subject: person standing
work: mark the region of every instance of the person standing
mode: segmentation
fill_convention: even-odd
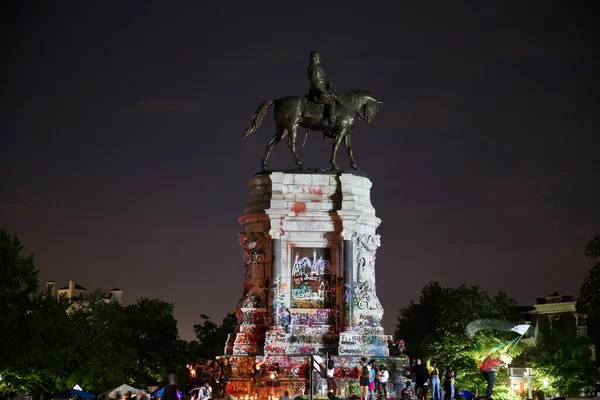
[[[454,400],[454,372],[452,368],[452,366],[448,366],[444,374],[444,379],[443,383],[444,391],[444,400]]]
[[[251,393],[253,392],[258,396],[259,388],[263,386],[263,377],[265,372],[262,366],[266,361],[266,356],[264,359],[254,364],[252,369],[253,371],[251,385]]]
[[[291,400],[289,396],[289,392],[286,390],[285,392],[284,390],[284,394],[281,398],[280,396],[280,400]]]
[[[431,386],[432,394],[432,400],[440,400],[440,383],[439,374],[440,376],[439,370],[437,366],[437,361],[434,360],[431,365],[429,369]]]
[[[369,385],[369,370],[366,358],[362,357],[360,361],[359,368],[359,392],[360,400],[366,400],[368,395]]]
[[[418,399],[423,400],[427,399],[427,382],[429,378],[429,373],[425,365],[423,365],[421,359],[417,359],[414,367],[415,385],[416,395]]]
[[[225,397],[228,382],[232,374],[232,367],[227,358],[224,358],[221,366],[222,384],[222,393],[220,393],[221,397]]]
[[[376,375],[377,371],[377,366],[374,360],[370,360],[369,365],[369,396],[370,400],[375,400],[374,394],[376,385],[375,380]]]
[[[382,394],[383,392],[384,399],[387,398],[387,388],[389,376],[389,373],[386,367],[382,364],[379,368],[379,370],[377,374],[378,388],[378,398],[383,395]]]

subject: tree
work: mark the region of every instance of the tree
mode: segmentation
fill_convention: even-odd
[[[600,349],[600,262],[598,262],[590,271],[583,284],[580,290],[580,295],[577,304],[577,308],[578,312],[585,314],[590,328],[590,334],[598,352]],[[585,256],[591,259],[596,259],[600,257],[600,234],[591,240],[586,247],[584,252]],[[597,369],[596,376],[597,381],[600,381],[600,373]]]
[[[102,292],[95,292],[71,304],[70,318],[71,326],[74,331],[74,339],[69,348],[67,359],[73,365],[68,365],[69,369],[65,375],[69,377],[69,387],[77,383],[88,390],[99,391],[131,380],[136,365],[137,353],[136,349],[127,346],[126,340],[128,321],[124,309],[118,302],[106,302]]]
[[[559,393],[566,396],[578,396],[583,389],[593,387],[595,382],[596,369],[594,363],[591,359],[592,355],[589,339],[577,336],[576,330],[555,328],[543,331],[536,347],[535,356],[532,364],[536,372],[537,381],[536,386],[549,393]],[[553,325],[559,327],[567,327],[568,322],[572,322],[572,316],[562,315]]]
[[[186,343],[180,339],[175,318],[173,314],[173,305],[157,299],[143,298],[136,303],[125,308],[127,323],[122,327],[127,333],[126,340],[129,347],[137,350],[137,356],[133,380],[137,385],[145,387],[165,380],[169,369],[173,370],[183,362],[182,358],[185,354]]]
[[[196,357],[210,359],[223,354],[226,341],[229,333],[233,333],[237,324],[237,320],[234,313],[229,313],[224,317],[220,326],[213,323],[207,315],[201,314],[202,323],[194,325],[194,329],[199,345]]]
[[[33,255],[26,256],[22,255],[23,246],[16,235],[11,235],[4,229],[0,229],[0,373],[2,377],[0,384],[0,390],[4,393],[25,393],[27,389],[27,383],[30,376],[28,372],[27,359],[23,354],[30,348],[28,335],[29,329],[28,316],[34,305],[39,289],[38,272],[35,268]]]
[[[22,246],[17,237],[9,235],[5,230],[0,229],[0,375],[0,393],[32,394],[41,393],[52,393],[79,384],[87,390],[99,392],[124,382],[143,387],[165,381],[168,370],[184,363],[188,351],[186,342],[180,339],[172,305],[156,299],[141,299],[137,303],[125,308],[115,302],[107,302],[102,292],[96,292],[81,298],[54,297],[48,292],[39,293],[37,274],[32,256],[21,256]]]
[[[33,255],[25,256],[21,255],[23,247],[16,235],[11,235],[4,229],[0,229],[0,355],[0,373],[4,371],[6,367],[20,358],[20,351],[24,343],[23,335],[26,333],[25,320],[26,313],[31,309],[35,296],[39,290],[39,283],[34,263]]]
[[[411,302],[407,308],[401,309],[394,337],[406,341],[408,355],[414,358],[419,357],[423,359],[437,359],[440,367],[452,365],[458,374],[457,384],[459,388],[484,390],[485,385],[476,363],[478,356],[474,350],[478,343],[498,343],[513,338],[514,334],[489,330],[483,331],[477,334],[476,340],[471,340],[465,333],[466,326],[472,321],[478,319],[494,319],[518,321],[519,317],[515,301],[502,292],[492,295],[475,287],[442,288],[437,282],[431,282],[423,288],[419,304]],[[497,385],[501,385],[506,376],[501,373],[497,379]],[[516,356],[521,349],[513,349],[511,355]]]
[[[63,296],[55,298],[48,293],[40,294],[27,316],[28,322],[28,346],[22,352],[22,363],[13,363],[10,370],[27,379],[24,389],[28,393],[40,391],[51,393],[79,384],[87,390],[97,392],[130,380],[131,370],[135,363],[135,351],[127,347],[123,339],[124,333],[125,317],[123,307],[115,302],[106,302],[103,293],[97,292],[83,298],[69,299]]]

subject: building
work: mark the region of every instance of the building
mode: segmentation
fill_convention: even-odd
[[[77,284],[71,280],[66,286],[56,289],[54,281],[46,281],[46,290],[50,292],[54,296],[64,296],[69,299],[85,298],[87,296],[91,293],[88,289],[82,286]],[[104,298],[106,302],[115,301],[122,305],[123,291],[118,288],[114,288],[109,291],[105,292],[105,296]]]
[[[578,313],[576,309],[577,297],[570,294],[563,294],[553,293],[547,296],[537,298],[534,307],[519,307],[526,321],[530,321],[537,337],[539,333],[551,331],[559,331],[567,335],[575,335],[579,337],[588,337],[588,327],[585,315]],[[536,389],[533,384],[535,376],[535,370],[530,367],[530,362],[535,356],[535,349],[530,346],[530,351],[526,351],[512,362],[508,370],[511,386],[514,391],[520,393],[527,393],[527,398],[532,398],[532,391]],[[595,348],[590,340],[590,346],[592,350],[592,356],[595,360]]]

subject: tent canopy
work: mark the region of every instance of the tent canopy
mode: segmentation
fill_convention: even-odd
[[[155,397],[164,397],[166,388],[166,386],[152,393],[152,396]],[[178,390],[177,392],[179,395],[180,396],[184,395]]]
[[[71,398],[77,396],[88,399],[93,399],[97,397],[92,393],[87,392],[82,390],[73,389],[69,389],[64,391],[56,393],[55,393],[53,397],[62,399],[67,398]]]
[[[143,390],[139,389],[138,389],[127,384],[123,384],[119,386],[105,392],[98,396],[100,399],[117,397],[116,396],[117,393],[124,394],[130,392],[133,394],[140,393],[147,394],[147,392]]]

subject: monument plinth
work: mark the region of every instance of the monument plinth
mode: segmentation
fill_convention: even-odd
[[[305,173],[295,172],[274,172],[255,175],[250,182],[250,199],[240,220],[243,230],[240,234],[240,243],[244,250],[245,271],[244,292],[237,306],[238,328],[228,341],[226,351],[230,355],[298,355],[318,354],[376,356],[387,356],[390,337],[384,334],[381,324],[383,309],[376,295],[375,276],[375,253],[381,242],[376,230],[381,221],[376,215],[370,199],[371,180],[356,173],[326,171]]]
[[[328,386],[342,396],[358,392],[357,367],[361,357],[367,357],[389,366],[393,375],[398,375],[406,359],[388,357],[388,347],[391,337],[385,334],[381,325],[383,309],[377,297],[375,281],[375,255],[381,240],[376,230],[381,221],[376,215],[370,199],[371,181],[359,171],[354,158],[351,136],[358,121],[371,123],[382,104],[372,92],[365,90],[353,90],[343,93],[336,93],[333,83],[326,81],[319,52],[311,52],[308,73],[310,88],[307,95],[264,100],[257,108],[244,135],[244,139],[257,130],[272,106],[276,130],[268,143],[261,161],[263,172],[254,176],[250,182],[250,199],[240,222],[243,227],[239,240],[244,250],[245,274],[243,294],[236,308],[238,323],[235,333],[229,335],[225,348],[232,361],[233,375],[227,386],[230,392],[241,395],[261,392],[262,371],[269,370],[270,395],[276,395],[275,389],[285,387],[293,396],[307,391],[306,385],[316,355],[327,355]],[[285,136],[296,165],[301,169],[303,165],[296,148],[299,127],[321,133],[324,139],[333,139],[330,161],[332,170],[316,170],[268,171],[267,160],[272,150]],[[336,163],[336,155],[341,144],[346,148],[352,172],[340,171]]]

